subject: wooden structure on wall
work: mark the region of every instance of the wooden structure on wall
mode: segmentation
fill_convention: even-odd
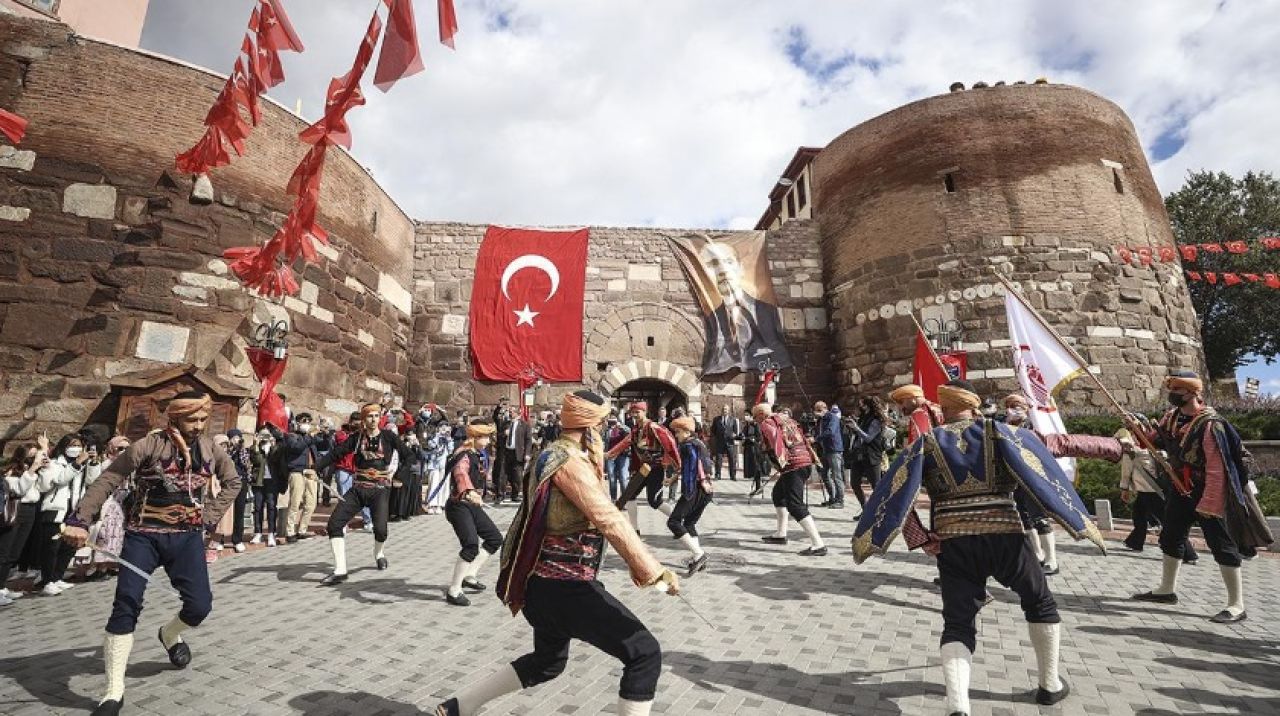
[[[134,441],[140,439],[153,429],[167,424],[165,409],[173,396],[186,391],[197,390],[209,393],[213,400],[212,414],[206,429],[207,434],[221,433],[236,426],[242,402],[254,396],[254,390],[224,380],[191,364],[184,364],[131,373],[118,376],[112,380],[112,389],[120,394],[114,431]]]

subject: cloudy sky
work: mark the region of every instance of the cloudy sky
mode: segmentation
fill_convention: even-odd
[[[653,225],[679,227],[751,227],[767,205],[767,193],[797,145],[821,146],[856,123],[915,99],[945,92],[951,81],[1031,80],[1040,76],[1089,88],[1117,102],[1133,118],[1163,192],[1176,190],[1189,169],[1280,171],[1280,1],[1207,0],[897,2],[720,0],[457,0],[461,29],[454,52],[436,43],[435,2],[417,0],[428,70],[383,94],[369,87],[369,104],[353,111],[354,153],[412,216],[423,219],[544,225]],[[273,97],[315,119],[329,77],[346,72],[376,0],[283,0],[308,51],[284,56],[288,81],[271,92]],[[145,48],[225,72],[229,71],[254,0],[152,0],[142,41]],[[1280,370],[1266,375],[1280,392]]]

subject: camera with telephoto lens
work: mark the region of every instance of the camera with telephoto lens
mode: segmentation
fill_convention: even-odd
[[[802,414],[797,421],[804,429],[807,433],[811,433],[815,432],[819,422],[819,419],[814,412],[809,411]]]

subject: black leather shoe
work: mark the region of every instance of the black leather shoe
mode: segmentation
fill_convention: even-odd
[[[844,509],[844,502],[834,502],[827,505],[828,508],[835,509]]]
[[[1210,618],[1211,622],[1220,624],[1241,622],[1247,619],[1247,613],[1242,611],[1239,615],[1232,615],[1229,611],[1224,609],[1214,616]]]
[[[123,697],[119,700],[106,700],[98,704],[96,708],[91,712],[91,716],[118,716],[123,706]]]
[[[948,716],[968,716],[970,715],[964,712],[953,712]]]
[[[771,535],[767,535],[761,538],[761,541],[768,544],[773,544],[784,545],[788,543],[788,538]]]
[[[1043,572],[1045,576],[1053,576],[1058,575],[1060,571],[1059,567],[1055,566],[1050,566],[1045,562],[1042,566]]]
[[[1197,565],[1199,560],[1197,556],[1196,558],[1186,559],[1183,560],[1183,564],[1190,565]]]
[[[388,569],[389,565],[388,560],[384,557],[380,557],[376,559],[376,563],[377,569],[381,571]]]
[[[461,593],[456,596],[449,594],[446,590],[446,602],[455,606],[470,606],[471,602],[467,596]]]
[[[348,574],[338,574],[334,573],[327,576],[320,581],[320,586],[335,586],[345,582],[348,578]]]
[[[1175,605],[1179,602],[1176,593],[1164,594],[1157,594],[1150,591],[1133,595],[1132,600]]]
[[[170,661],[172,665],[180,669],[186,668],[191,661],[192,655],[189,647],[184,641],[179,641],[171,647],[165,647]],[[158,639],[164,648],[164,642],[161,629],[157,633]]]
[[[816,557],[827,556],[828,553],[827,546],[817,548],[809,547],[799,553],[800,556],[811,557]]]
[[[456,698],[450,698],[450,699],[438,705],[435,712],[436,716],[460,716],[460,710],[458,702]]]
[[[691,577],[695,574],[704,570],[705,570],[710,557],[704,552],[702,556],[689,562],[687,568],[686,576]]]
[[[1048,706],[1056,704],[1065,699],[1070,694],[1070,687],[1066,680],[1059,678],[1062,684],[1062,688],[1055,692],[1050,692],[1043,688],[1038,688],[1036,694],[1035,699],[1037,704]]]
[[[487,589],[486,585],[473,578],[465,578],[462,583],[462,589],[474,592],[483,592]]]

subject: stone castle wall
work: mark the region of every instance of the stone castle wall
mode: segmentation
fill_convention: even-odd
[[[105,401],[112,376],[171,363],[191,362],[229,379],[254,384],[242,350],[258,321],[284,319],[292,325],[290,366],[281,387],[297,408],[343,413],[358,397],[373,397],[389,387],[403,388],[408,366],[412,223],[347,153],[332,151],[325,170],[321,223],[333,233],[334,243],[320,263],[301,272],[302,292],[297,298],[268,301],[242,290],[219,256],[225,248],[264,241],[280,223],[291,202],[283,188],[305,148],[295,137],[305,123],[275,104],[263,101],[263,121],[250,138],[248,155],[213,173],[217,201],[201,207],[188,202],[189,181],[173,172],[173,157],[201,135],[203,119],[224,79],[196,68],[72,35],[64,24],[0,16],[0,105],[31,120],[28,134],[18,149],[0,148],[0,368],[5,392],[0,401],[0,440],[29,435],[39,427],[55,432],[94,422],[109,422],[115,408]]]
[[[1059,85],[1018,85],[959,92],[918,101],[865,122],[835,140],[815,158],[815,212],[821,224],[826,283],[837,353],[836,380],[842,400],[860,392],[882,393],[911,379],[914,327],[909,317],[957,319],[964,327],[972,377],[983,392],[994,396],[1016,389],[998,272],[1013,280],[1068,341],[1075,344],[1122,400],[1142,405],[1159,399],[1159,383],[1169,370],[1200,366],[1198,322],[1178,267],[1162,264],[1146,269],[1120,265],[1112,258],[1114,245],[1173,246],[1173,239],[1165,211],[1131,122],[1116,105],[1085,90]],[[1065,396],[1065,403],[1106,400],[1100,391],[1082,388]]]

